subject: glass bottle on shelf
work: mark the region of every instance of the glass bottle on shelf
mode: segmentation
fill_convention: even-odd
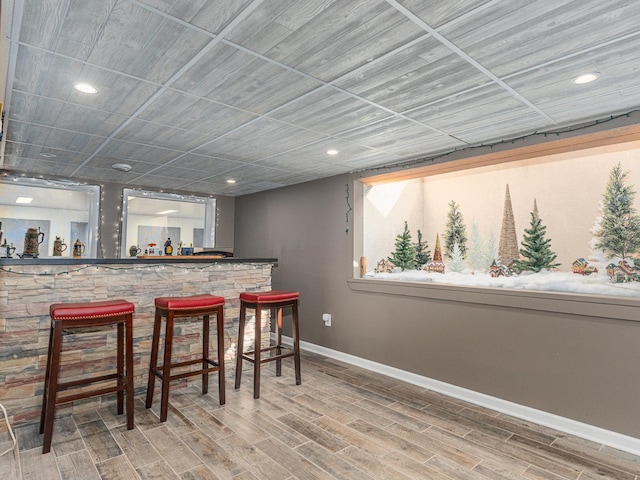
[[[164,244],[164,251],[165,255],[170,256],[173,254],[173,249],[170,238],[168,238],[166,242]]]

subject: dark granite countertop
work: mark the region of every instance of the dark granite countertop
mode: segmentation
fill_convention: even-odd
[[[120,259],[102,259],[59,257],[27,258],[23,259],[17,257],[11,258],[0,258],[0,266],[25,265],[71,265],[102,264],[111,265],[143,264],[158,263],[164,264],[171,263],[267,263],[277,264],[278,258],[250,258],[230,257],[222,258],[207,256],[162,256],[138,258],[136,257],[131,257]]]

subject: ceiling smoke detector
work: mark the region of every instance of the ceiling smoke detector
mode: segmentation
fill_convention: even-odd
[[[110,166],[115,170],[117,170],[123,172],[129,172],[132,168],[132,166],[128,164],[124,163],[117,163]]]

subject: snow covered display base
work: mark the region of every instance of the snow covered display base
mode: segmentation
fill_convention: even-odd
[[[420,270],[410,270],[387,273],[377,273],[370,271],[365,274],[364,278],[370,278],[408,282],[437,283],[461,286],[490,287],[514,289],[536,290],[598,295],[640,297],[640,282],[612,283],[603,268],[601,273],[584,276],[568,272],[543,271],[538,273],[526,272],[512,276],[493,277],[488,273],[480,273],[470,274],[451,272],[442,274],[438,273],[430,273]]]

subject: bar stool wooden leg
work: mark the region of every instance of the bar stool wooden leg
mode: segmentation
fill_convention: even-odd
[[[225,353],[223,309],[222,306],[218,308],[217,317],[217,343],[218,363],[219,373],[218,380],[219,386],[219,400],[221,405],[225,404],[226,400],[225,391],[224,364]]]
[[[122,323],[118,323],[117,326],[117,384],[118,388],[117,395],[117,412],[119,415],[123,413],[124,409],[124,368],[124,331],[125,325]]]
[[[276,322],[275,329],[276,353],[277,357],[276,362],[276,376],[279,377],[281,376],[281,368],[282,362],[281,358],[279,358],[282,354],[281,344],[282,338],[282,324],[283,310],[284,309],[280,308],[275,309]]]
[[[52,321],[51,325],[50,330],[47,360],[44,383],[43,392],[43,403],[41,411],[41,419],[39,428],[39,432],[41,435],[44,431],[44,427],[47,407],[48,402],[47,402],[49,386],[49,382],[51,370],[52,349],[54,336],[54,325]]]
[[[173,324],[174,314],[171,310],[167,312],[166,327],[165,340],[164,363],[162,369],[161,405],[161,413],[160,418],[161,422],[165,422],[167,417],[170,381],[171,373],[171,359]]]
[[[128,315],[126,322],[126,358],[125,362],[126,368],[126,402],[127,424],[127,429],[130,430],[134,428],[134,400],[133,361],[133,315]]]
[[[62,322],[54,322],[54,327],[51,333],[53,337],[52,350],[50,353],[51,359],[49,376],[49,380],[47,388],[47,394],[44,426],[43,453],[48,453],[51,448],[56,401],[57,395],[57,388],[61,354],[62,332]]]
[[[161,323],[161,314],[156,310],[155,314],[153,334],[152,345],[150,360],[150,365],[148,383],[145,407],[150,409],[152,405],[156,375],[150,373],[157,368],[158,353],[159,347],[159,339]]]
[[[234,388],[237,389],[240,387],[241,381],[242,367],[244,348],[245,325],[246,317],[246,310],[243,304],[241,302],[239,320],[237,341],[236,356],[236,361],[235,384]]]
[[[261,324],[262,312],[261,305],[257,303],[255,310],[255,323],[254,325],[255,329],[254,366],[254,399],[259,399],[260,391],[261,351]]]
[[[292,306],[293,324],[293,336],[294,360],[296,381],[296,385],[301,385],[301,366],[299,338],[298,304],[297,300]]]
[[[203,336],[202,334],[203,342],[202,349],[203,351],[202,368],[205,369],[209,366],[206,360],[209,358],[209,334],[210,322],[209,315],[204,315],[203,318]],[[208,372],[204,372],[202,375],[202,393],[207,395],[208,391]]]

